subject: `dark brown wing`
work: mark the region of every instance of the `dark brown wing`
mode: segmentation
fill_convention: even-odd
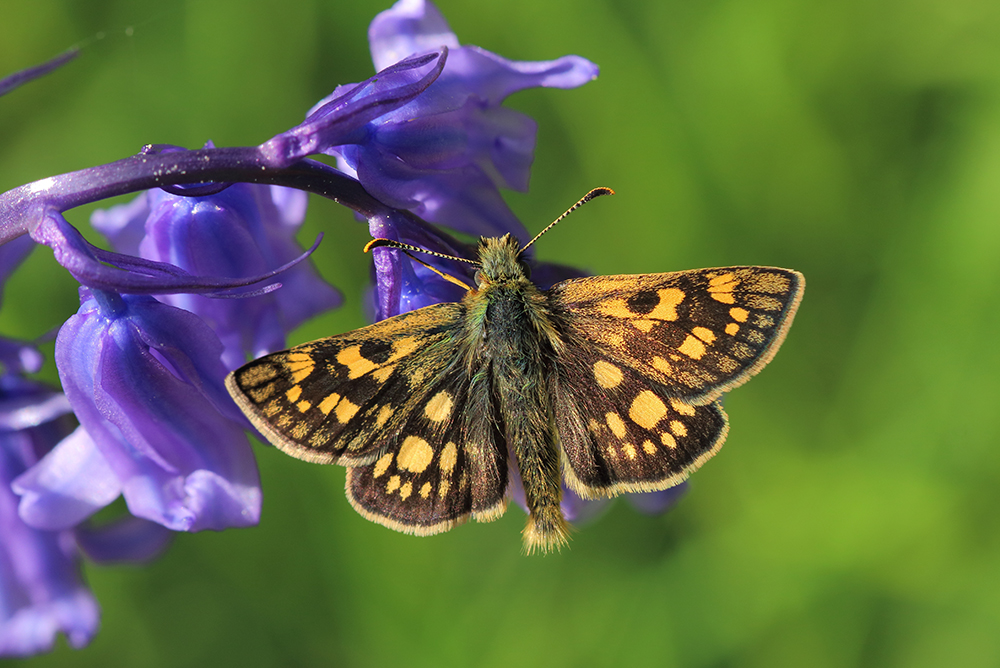
[[[411,413],[426,400],[434,382],[456,361],[459,353],[455,339],[464,309],[461,304],[448,303],[426,307],[342,335],[326,338],[262,357],[238,369],[227,378],[227,386],[234,399],[256,428],[275,446],[294,457],[317,463],[335,463],[349,466],[370,463],[390,445],[389,436],[399,432]]]
[[[584,497],[665,489],[682,481],[721,447],[728,431],[728,420],[718,400],[723,393],[743,383],[770,361],[783,339],[803,293],[804,279],[795,271],[764,267],[731,267],[649,275],[583,278],[562,282],[549,291],[550,308],[561,325],[565,345],[558,356],[555,389],[556,423],[565,459],[564,475],[569,486]]]
[[[498,439],[489,389],[471,383],[485,383],[485,377],[470,374],[461,363],[460,330],[465,306],[451,303],[427,307],[339,336],[322,339],[255,360],[228,376],[227,385],[233,397],[258,430],[279,449],[302,460],[348,465],[347,496],[360,515],[396,530],[418,535],[442,532],[471,516],[482,521],[496,518],[506,509],[507,447]]]
[[[373,463],[348,469],[347,495],[355,509],[365,517],[398,531],[420,535],[443,532],[471,517],[484,522],[495,519],[505,512],[508,475],[507,450],[495,426],[490,394],[485,377],[467,374],[463,368],[447,374],[433,384],[425,399],[410,412],[392,446]]]
[[[747,380],[769,362],[783,340],[802,296],[805,279],[796,271],[768,267],[730,267],[659,274],[612,276],[574,279],[557,284],[548,293],[553,311],[566,315],[566,337],[570,342],[587,341],[598,347],[608,362],[635,369],[644,377],[661,385],[669,396],[683,398],[690,404],[707,404]]]

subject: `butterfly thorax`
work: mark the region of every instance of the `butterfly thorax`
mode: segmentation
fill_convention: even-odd
[[[477,280],[478,289],[466,296],[467,317],[465,338],[468,363],[472,374],[486,374],[498,414],[494,417],[517,463],[531,517],[525,532],[527,548],[547,550],[565,543],[567,530],[559,506],[561,499],[560,457],[555,433],[551,382],[555,376],[554,361],[562,343],[545,295],[528,279],[526,268],[518,255],[520,247],[516,239],[508,235],[500,238],[483,238],[479,246],[481,267]]]

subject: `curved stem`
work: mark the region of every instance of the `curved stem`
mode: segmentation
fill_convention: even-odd
[[[370,219],[390,214],[391,210],[366,192],[358,181],[323,163],[306,159],[285,167],[273,167],[256,146],[230,148],[212,148],[137,155],[107,164],[46,178],[12,189],[0,195],[0,244],[27,233],[39,221],[43,211],[55,209],[61,212],[81,205],[115,196],[167,185],[213,182],[244,182],[286,186],[308,191],[336,201]]]

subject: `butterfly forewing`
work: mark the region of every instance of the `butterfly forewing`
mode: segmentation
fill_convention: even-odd
[[[455,363],[458,351],[452,339],[463,310],[461,304],[447,303],[413,311],[343,335],[322,339],[255,360],[230,375],[226,385],[245,414],[267,439],[288,454],[311,462],[353,465],[371,462],[389,445],[388,435],[396,434],[447,368]]]
[[[770,267],[731,267],[658,274],[613,276],[573,279],[556,285],[548,292],[552,309],[563,319],[567,341],[587,341],[595,344],[610,363],[637,370],[641,376],[661,385],[666,396],[681,398],[693,405],[711,404],[718,396],[746,381],[769,361],[783,339],[802,294],[804,280],[798,272]]]
[[[585,342],[567,348],[558,365],[555,402],[556,423],[565,460],[564,475],[570,488],[585,498],[603,497],[626,492],[645,492],[669,488],[681,482],[720,447],[728,430],[727,418],[718,402],[695,406],[671,396],[668,389],[631,368],[605,356],[604,351]]]

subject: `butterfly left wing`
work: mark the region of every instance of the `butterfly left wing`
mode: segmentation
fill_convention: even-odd
[[[399,531],[424,535],[446,530],[470,517],[485,521],[500,516],[506,507],[508,452],[496,433],[491,396],[484,375],[469,374],[463,362],[460,333],[465,313],[463,304],[451,303],[425,307],[352,332],[307,343],[250,362],[227,377],[227,387],[241,409],[268,440],[289,455],[312,462],[347,465],[347,495],[354,508],[366,518]]]
[[[333,463],[349,466],[370,463],[389,446],[387,436],[399,431],[401,421],[422,401],[429,390],[429,382],[455,363],[459,353],[454,341],[464,313],[462,305],[451,303],[425,307],[348,333],[321,339],[256,359],[232,373],[225,382],[236,403],[267,440],[291,456],[317,463]]]

